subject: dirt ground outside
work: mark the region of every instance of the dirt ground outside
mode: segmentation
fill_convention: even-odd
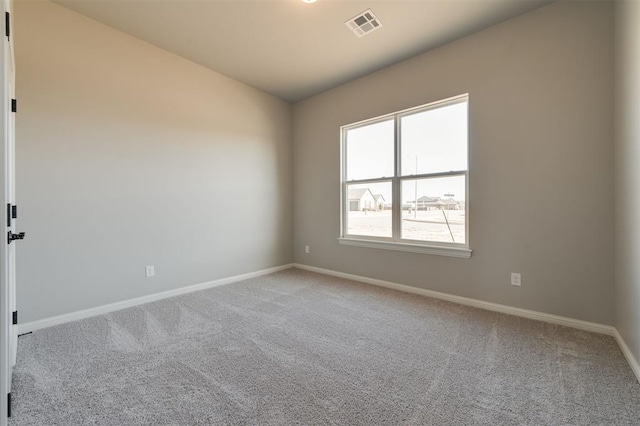
[[[465,243],[465,210],[441,210],[415,211],[409,212],[403,209],[401,230],[403,239],[426,241]],[[392,220],[391,211],[369,211],[365,212],[353,211],[348,212],[348,234],[354,235],[388,237],[392,237]]]

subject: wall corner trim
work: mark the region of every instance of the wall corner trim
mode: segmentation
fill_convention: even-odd
[[[46,318],[18,325],[18,334],[23,334],[57,325],[103,314],[168,298],[237,282],[265,275],[292,268],[294,264],[286,264],[279,266],[265,269],[248,273],[183,287],[126,300],[83,310]]]
[[[628,346],[619,332],[615,327],[614,330],[614,336],[623,354],[636,377],[639,383],[640,381],[640,365],[629,348]]]

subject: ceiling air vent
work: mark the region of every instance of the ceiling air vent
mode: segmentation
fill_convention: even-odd
[[[367,34],[381,27],[383,25],[380,21],[373,13],[369,8],[367,10],[353,18],[345,22],[345,25],[351,30],[359,37],[362,37]]]

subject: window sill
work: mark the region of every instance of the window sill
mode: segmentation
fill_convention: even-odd
[[[338,238],[339,244],[344,245],[354,246],[378,249],[390,250],[435,255],[469,259],[471,256],[472,250],[465,248],[451,247],[435,246],[412,244],[407,243],[387,242],[348,238]]]

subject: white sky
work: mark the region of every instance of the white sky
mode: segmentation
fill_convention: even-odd
[[[401,117],[401,169],[403,176],[415,175],[417,166],[417,174],[444,172],[467,169],[467,101]],[[392,119],[347,131],[347,180],[392,177],[394,172],[394,126]],[[454,194],[453,199],[465,200],[465,179],[461,176],[418,180],[416,197],[431,196],[450,198],[448,194]],[[369,187],[374,194],[383,194],[387,203],[391,202],[391,184],[377,184],[357,185],[353,187]],[[416,188],[415,181],[408,181],[403,184],[402,202],[414,201]]]

